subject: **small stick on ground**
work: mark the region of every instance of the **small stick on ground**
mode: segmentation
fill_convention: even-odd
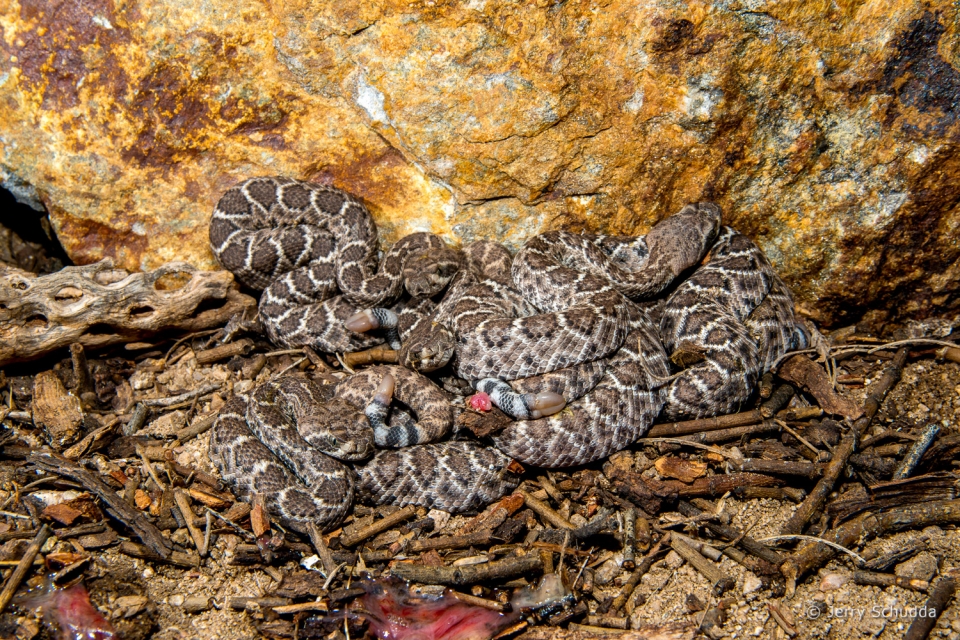
[[[253,496],[253,507],[250,513],[250,521],[253,534],[258,538],[268,533],[271,528],[271,519],[263,503],[262,495],[257,494]]]
[[[785,431],[795,438],[817,457],[815,458],[819,460],[825,454],[818,449],[805,438],[784,422],[780,420],[775,420],[776,423]]]
[[[267,357],[262,354],[257,354],[244,364],[241,369],[241,375],[243,379],[248,380],[255,379],[267,362]]]
[[[926,610],[935,612],[933,616],[919,616],[914,619],[904,636],[904,640],[923,640],[927,638],[935,625],[938,619],[953,597],[957,587],[955,579],[945,577],[938,580],[925,605]]]
[[[540,549],[539,551],[543,565],[543,569],[545,574],[550,574],[555,572],[555,569],[553,559],[553,552],[545,549]]]
[[[960,500],[952,500],[908,505],[877,514],[866,513],[836,528],[823,533],[820,538],[845,548],[849,548],[882,534],[913,528],[921,528],[933,525],[950,524],[960,522]],[[781,573],[793,584],[809,572],[821,566],[833,558],[837,550],[825,544],[817,542],[811,542],[796,550],[781,566]]]
[[[936,351],[937,359],[960,363],[960,348],[952,347],[944,347]]]
[[[774,603],[770,602],[767,606],[772,618],[781,629],[791,638],[795,637],[799,633],[793,622],[792,617],[789,612],[778,606]]]
[[[118,547],[118,551],[123,554],[129,556],[159,563],[163,563],[186,568],[194,569],[200,565],[200,559],[198,555],[175,551],[170,552],[165,558],[155,553],[148,547],[129,541],[122,541]]]
[[[687,536],[675,531],[670,535],[677,540],[686,544],[713,562],[720,562],[724,553],[707,542]]]
[[[323,538],[322,533],[315,523],[310,522],[307,529],[309,537],[320,559],[326,576],[330,576],[336,570],[337,564],[334,560],[330,551]]]
[[[75,342],[70,345],[70,349],[72,364],[76,380],[76,385],[77,395],[89,405],[88,398],[84,398],[84,394],[93,394],[93,400],[96,401],[95,389],[85,352],[82,344]]]
[[[133,435],[143,427],[149,415],[150,411],[148,407],[141,402],[138,402],[135,407],[132,415],[129,421],[124,426],[122,430],[123,435],[128,436]]]
[[[201,557],[205,557],[209,552],[212,529],[212,515],[208,508],[205,513],[205,527],[203,541],[203,546],[200,552]]]
[[[332,372],[333,370],[313,349],[308,346],[302,347],[303,352],[318,371],[325,373]]]
[[[772,371],[768,371],[763,374],[759,382],[759,394],[761,399],[766,399],[770,397],[773,391],[774,385],[774,375]]]
[[[881,554],[868,560],[862,568],[870,572],[884,572],[889,570],[896,565],[908,560],[920,552],[926,549],[928,544],[929,540],[925,535],[920,538],[898,545],[893,551]]]
[[[142,400],[143,404],[149,407],[167,407],[205,395],[217,391],[221,388],[221,384],[207,384],[197,389],[174,396],[164,398],[150,399]]]
[[[735,582],[731,577],[727,576],[714,564],[704,557],[692,547],[684,542],[677,536],[671,536],[670,547],[680,555],[707,579],[710,583],[714,594],[719,595],[731,588]]]
[[[524,490],[519,492],[524,498],[525,504],[532,510],[556,528],[572,530],[576,528],[574,525],[544,502],[534,497]]]
[[[368,538],[378,534],[412,517],[416,514],[416,507],[409,505],[378,521],[372,523],[349,535],[343,535],[340,539],[340,544],[345,547],[350,547]]]
[[[459,531],[459,535],[465,535],[486,529],[493,530],[500,526],[510,516],[511,516],[524,506],[524,499],[522,495],[515,493],[503,498],[498,502],[491,505],[480,514],[476,516],[461,527]]]
[[[658,494],[662,496],[694,497],[707,496],[721,496],[728,492],[738,492],[747,487],[759,487],[778,486],[783,484],[782,480],[771,476],[761,474],[745,472],[738,472],[699,478],[689,484],[673,480],[656,483]]]
[[[224,604],[225,608],[242,611],[248,609],[252,609],[272,608],[291,605],[293,601],[289,598],[271,597],[244,597],[229,597],[225,599]]]
[[[759,458],[745,458],[740,460],[734,459],[728,461],[729,468],[739,471],[778,475],[798,476],[812,479],[820,477],[822,473],[822,465],[804,461],[770,460]]]
[[[431,550],[467,548],[473,546],[483,546],[491,544],[495,539],[492,531],[488,529],[468,534],[462,535],[446,536],[416,540],[412,541],[407,547],[407,551],[413,553]]]
[[[763,418],[768,419],[772,418],[777,412],[784,408],[795,394],[795,389],[790,384],[784,384],[777,387],[772,393],[767,400],[763,402],[760,408],[760,412]]]
[[[54,474],[68,477],[78,482],[102,501],[108,514],[132,529],[148,547],[152,552],[162,558],[169,558],[172,549],[169,542],[155,525],[150,522],[134,507],[128,503],[114,490],[93,473],[76,463],[51,452],[42,451],[32,453],[27,459],[42,470]]]
[[[596,615],[588,615],[586,619],[587,625],[591,626],[612,628],[625,630],[629,628],[629,620],[630,619],[610,616]]]
[[[213,412],[196,419],[191,425],[177,431],[175,435],[178,441],[185,442],[209,430],[215,422],[219,412]]]
[[[744,499],[751,499],[755,498],[764,499],[772,499],[782,501],[789,501],[800,504],[807,493],[801,489],[788,487],[748,487],[739,495]]]
[[[914,442],[892,476],[891,480],[900,480],[905,479],[910,476],[924,454],[929,448],[937,436],[940,432],[941,428],[938,423],[932,423],[924,428],[921,433],[919,438]]]
[[[779,431],[780,427],[775,421],[770,420],[766,420],[758,424],[713,431],[707,431],[700,433],[681,436],[680,439],[703,444],[711,444],[733,440],[739,440],[747,436],[755,436],[764,433]]]
[[[455,586],[463,586],[488,581],[528,575],[534,572],[543,572],[543,563],[538,553],[529,553],[524,556],[507,558],[482,564],[462,566],[428,566],[409,563],[398,563],[391,567],[391,573],[405,580],[427,584],[443,584]]]
[[[908,353],[907,347],[902,347],[885,370],[881,378],[864,403],[864,415],[855,422],[853,428],[843,436],[830,461],[824,468],[823,476],[804,501],[799,505],[794,513],[780,531],[784,534],[797,534],[801,532],[812,517],[822,506],[827,497],[834,489],[835,483],[845,468],[850,455],[855,451],[858,441],[865,433],[877,412],[881,403],[889,391],[900,378]]]
[[[213,606],[211,598],[204,596],[191,596],[186,598],[185,598],[181,607],[185,612],[195,614],[210,610]]]
[[[271,607],[275,613],[282,615],[310,611],[329,612],[329,604],[325,601],[316,601],[294,604]]]
[[[204,557],[204,535],[196,525],[194,521],[195,515],[191,506],[189,499],[182,489],[176,488],[174,491],[174,499],[185,522],[187,528],[192,538],[200,557]]]
[[[548,617],[547,624],[554,626],[561,626],[569,622],[574,619],[582,617],[589,612],[589,608],[586,602],[581,599],[575,606],[565,609]]]
[[[621,566],[627,570],[632,570],[636,567],[635,558],[636,529],[637,509],[631,508],[623,512],[623,558]]]
[[[878,586],[883,588],[894,586],[916,591],[926,592],[929,588],[930,583],[926,580],[912,579],[885,573],[880,573],[869,571],[854,571],[852,576],[854,584],[869,586]]]
[[[383,346],[379,346],[364,351],[347,353],[342,356],[342,362],[346,367],[351,369],[357,366],[378,363],[382,363],[395,364],[399,362],[398,352]]]
[[[647,554],[636,569],[622,586],[620,594],[613,600],[612,607],[615,610],[620,610],[629,599],[642,578],[650,569],[654,563],[658,560],[660,555],[667,550],[670,537],[669,533],[659,540]]]
[[[653,425],[646,437],[667,437],[694,434],[706,431],[715,431],[729,428],[746,426],[761,423],[765,419],[758,408],[756,410],[723,416],[671,423]],[[795,409],[789,409],[779,412],[776,417],[786,421],[800,421],[820,417],[823,411],[818,407],[804,407]]]
[[[63,456],[72,460],[76,460],[90,452],[104,445],[116,427],[119,423],[118,418],[112,416],[107,423],[96,429],[85,436],[82,440],[63,451]]]
[[[36,534],[11,575],[6,582],[2,591],[0,591],[0,612],[1,614],[12,599],[15,593],[26,576],[44,543],[51,534],[50,526],[44,524]]]
[[[239,340],[197,352],[195,355],[197,365],[207,365],[230,357],[249,354],[254,347],[254,342],[249,338],[244,338]]]
[[[891,362],[885,369],[881,377],[864,402],[864,415],[853,424],[859,431],[861,436],[865,435],[866,431],[869,427],[880,406],[887,394],[900,379],[902,374],[902,370],[906,362],[909,352],[906,347],[902,347],[897,352]]]
[[[774,550],[732,527],[709,520],[705,520],[701,523],[713,533],[731,541],[736,541],[737,546],[757,557],[778,566],[783,562],[784,557]],[[692,504],[681,500],[678,504],[678,512],[687,517],[699,517],[705,513]]]
[[[150,477],[156,485],[156,487],[162,491],[167,487],[159,478],[149,459],[145,448],[139,445],[134,446],[137,454],[141,459],[142,466],[144,467]]]
[[[464,603],[500,612],[504,612],[510,610],[510,605],[487,599],[452,590],[451,589],[448,593]]]

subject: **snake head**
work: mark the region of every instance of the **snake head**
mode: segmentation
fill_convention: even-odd
[[[338,398],[334,398],[324,405],[311,407],[309,413],[301,416],[296,427],[301,435],[310,445],[332,457],[346,461],[355,461],[367,459],[375,452],[373,431],[369,426],[362,411],[345,401]]]
[[[443,325],[436,323],[432,323],[425,331],[414,332],[404,343],[399,353],[399,362],[403,365],[416,371],[428,373],[437,370],[449,363],[454,354],[456,342],[453,332]]]
[[[460,253],[456,250],[447,247],[420,253],[412,256],[407,260],[403,270],[403,280],[406,289],[414,299],[428,298],[440,293],[449,283],[460,269]]]

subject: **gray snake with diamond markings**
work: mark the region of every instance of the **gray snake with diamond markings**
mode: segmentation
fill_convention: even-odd
[[[376,366],[326,386],[298,378],[266,381],[246,396],[236,396],[221,410],[210,440],[211,456],[225,478],[242,496],[261,495],[270,511],[299,531],[311,522],[329,530],[343,520],[355,495],[377,504],[417,504],[449,511],[478,510],[514,488],[520,479],[507,468],[511,459],[542,467],[574,466],[599,460],[637,441],[661,412],[672,419],[715,415],[735,410],[748,399],[759,375],[787,350],[804,346],[805,336],[796,321],[789,292],[754,242],[728,227],[720,227],[720,209],[707,202],[688,206],[641,237],[584,235],[554,230],[532,238],[514,258],[496,243],[478,242],[457,253],[432,234],[416,233],[399,240],[379,261],[376,226],[362,202],[337,189],[283,178],[252,178],[227,191],[216,207],[210,229],[211,245],[220,263],[248,286],[264,289],[259,312],[269,339],[284,347],[308,346],[326,352],[358,351],[385,341],[378,327],[387,329],[405,367]],[[515,419],[486,446],[473,440],[445,440],[454,418],[453,400],[424,375],[447,365]]]

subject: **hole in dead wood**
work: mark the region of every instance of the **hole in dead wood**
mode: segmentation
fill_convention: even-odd
[[[83,291],[75,287],[65,287],[56,293],[54,298],[59,301],[80,299],[83,295]]]
[[[105,323],[97,323],[90,326],[85,332],[86,334],[97,335],[112,335],[117,332],[109,325]]]
[[[199,303],[190,316],[196,318],[205,312],[218,310],[228,304],[228,301],[224,299],[209,299],[205,299]]]
[[[193,278],[192,274],[184,272],[175,272],[162,275],[154,282],[154,288],[161,291],[168,290],[175,290],[183,288]]]
[[[154,308],[147,305],[140,305],[130,309],[129,313],[132,317],[139,318],[143,318],[155,312]]]
[[[27,318],[25,322],[25,326],[29,328],[42,329],[47,327],[48,323],[48,319],[44,315],[40,314],[36,314]]]

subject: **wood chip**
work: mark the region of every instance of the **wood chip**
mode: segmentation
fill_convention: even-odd
[[[136,489],[134,497],[136,507],[141,510],[146,510],[152,505],[152,500],[148,493],[140,489]]]
[[[65,503],[60,503],[46,507],[40,514],[41,519],[48,520],[52,520],[68,526],[72,524],[83,515],[82,512],[72,507]]]
[[[43,371],[35,377],[33,391],[33,418],[36,425],[46,431],[48,441],[55,450],[60,451],[80,437],[83,416],[80,399],[68,393],[54,371]]]
[[[187,490],[190,497],[204,505],[215,510],[221,510],[228,507],[233,503],[225,499],[204,491],[195,488],[191,488]]]
[[[252,529],[255,536],[259,537],[269,532],[271,523],[269,517],[262,505],[258,503],[254,506],[250,512],[250,517]]]
[[[227,511],[222,514],[224,518],[233,522],[236,523],[248,517],[252,511],[252,507],[247,502],[235,502]]]
[[[854,420],[863,415],[863,410],[860,405],[851,399],[840,395],[835,391],[825,370],[805,355],[795,355],[783,362],[778,371],[779,377],[800,386],[813,395],[822,409],[829,414],[839,415]]]
[[[674,456],[664,456],[655,461],[655,467],[660,475],[669,478],[674,478],[683,482],[690,483],[696,479],[705,476],[707,469],[707,464],[702,462],[691,460],[687,460]]]
[[[81,536],[77,538],[77,543],[85,549],[98,549],[107,547],[117,542],[118,538],[117,532],[110,527],[101,533]]]

